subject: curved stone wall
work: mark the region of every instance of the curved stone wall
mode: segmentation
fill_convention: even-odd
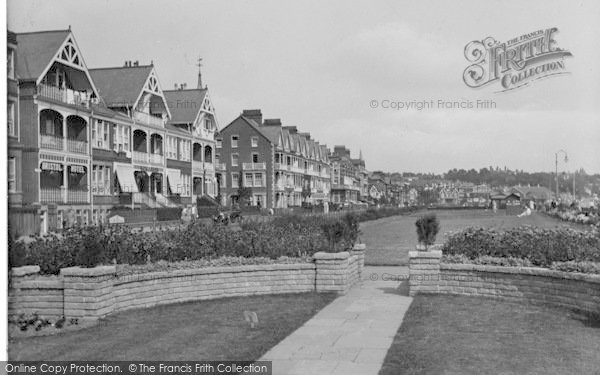
[[[359,280],[364,266],[364,244],[349,252],[331,253],[315,253],[311,263],[256,265],[177,270],[166,272],[157,272],[118,276],[115,266],[101,266],[93,268],[70,267],[61,269],[60,276],[39,276],[39,266],[18,267],[12,270],[8,304],[9,319],[22,314],[37,313],[40,317],[57,318],[64,316],[68,318],[96,319],[115,312],[136,308],[198,300],[262,294],[296,293],[313,291],[344,293]]]
[[[525,267],[509,267],[463,264],[448,264],[440,263],[441,251],[436,252],[411,252],[409,265],[410,271],[409,286],[411,295],[427,293],[473,295],[501,298],[517,301],[527,301],[535,303],[545,303],[595,313],[600,313],[600,275],[564,272],[541,268]]]

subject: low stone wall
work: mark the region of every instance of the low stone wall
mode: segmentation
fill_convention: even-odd
[[[70,267],[62,269],[59,276],[51,277],[39,276],[39,266],[18,267],[12,270],[8,302],[9,319],[13,319],[21,313],[27,314],[36,313],[43,318],[76,318],[84,320],[94,320],[115,312],[136,308],[149,307],[161,304],[249,295],[312,292],[333,292],[344,293],[360,280],[364,262],[364,245],[359,245],[350,252],[334,253],[316,253],[312,263],[258,265],[231,267],[215,267],[199,269],[184,269],[167,272],[157,272],[118,276],[114,265],[91,268]]]
[[[526,300],[535,303],[545,303],[595,313],[600,313],[600,275],[564,272],[541,268],[525,267],[508,267],[462,264],[448,264],[440,263],[441,251],[431,251],[427,252],[410,252],[409,264],[410,272],[409,283],[410,295],[429,293],[473,295],[502,298],[517,301]]]

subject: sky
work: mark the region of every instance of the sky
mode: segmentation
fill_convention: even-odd
[[[246,109],[261,109],[265,118],[280,118],[284,125],[294,125],[327,146],[346,145],[357,158],[361,150],[368,170],[429,172],[442,173],[453,168],[476,169],[493,166],[530,171],[554,171],[555,153],[562,148],[568,153],[569,162],[560,161],[560,171],[584,170],[600,174],[600,50],[598,46],[600,2],[594,1],[327,1],[184,1],[172,0],[116,1],[84,1],[8,0],[8,29],[17,32],[71,28],[88,67],[122,66],[125,60],[153,61],[163,89],[171,89],[179,82],[195,88],[197,78],[196,58],[203,57],[203,80],[208,86],[221,129]],[[463,83],[463,72],[469,64],[464,55],[466,44],[492,36],[502,43],[524,34],[554,27],[559,28],[555,38],[558,46],[571,52],[573,56],[564,60],[567,74],[536,81],[523,88],[500,93],[498,83],[475,89]],[[431,108],[392,109],[392,102],[434,102]],[[495,104],[493,109],[461,108],[460,104],[471,103],[476,107],[477,100]]]

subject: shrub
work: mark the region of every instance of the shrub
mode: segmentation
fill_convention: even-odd
[[[447,255],[461,254],[470,259],[474,259],[484,256],[489,256],[499,258],[512,258],[527,259],[534,266],[548,267],[554,262],[582,261],[600,262],[600,234],[597,230],[591,231],[576,230],[566,227],[550,229],[526,226],[504,230],[477,228],[469,228],[450,236],[444,245],[442,251]]]
[[[435,239],[439,231],[439,222],[435,214],[429,214],[419,218],[415,223],[417,230],[418,240],[420,244],[424,244],[426,247],[435,243]]]
[[[177,220],[181,219],[182,208],[180,207],[159,207],[161,208],[157,208],[156,213],[157,221],[164,221]]]
[[[600,274],[600,263],[595,262],[583,261],[579,262],[573,261],[568,261],[566,262],[553,262],[550,267],[551,269],[568,272],[575,272],[595,274]]]
[[[223,256],[252,258],[257,257],[276,259],[283,257],[299,257],[310,256],[318,251],[342,251],[351,248],[358,238],[359,228],[358,220],[355,215],[348,215],[338,219],[327,218],[318,220],[308,217],[291,217],[266,223],[248,222],[242,224],[241,230],[234,227],[215,224],[206,225],[198,221],[182,227],[166,231],[136,232],[125,226],[107,226],[76,228],[68,229],[62,233],[33,238],[30,243],[16,242],[10,249],[11,266],[17,267],[23,265],[39,265],[42,274],[58,274],[61,268],[75,266],[92,267],[102,264],[111,264],[115,259],[118,264],[143,265],[150,262],[166,261],[173,262],[188,260],[215,259]]]

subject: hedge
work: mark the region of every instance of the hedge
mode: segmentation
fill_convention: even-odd
[[[9,249],[9,263],[12,268],[24,265],[39,265],[43,274],[58,274],[61,268],[75,266],[91,267],[116,262],[120,264],[142,264],[159,261],[173,262],[187,260],[213,259],[225,256],[234,257],[263,257],[274,259],[285,257],[303,257],[310,256],[319,251],[337,252],[351,248],[358,236],[358,221],[355,215],[350,214],[338,219],[331,219],[316,221],[305,218],[298,218],[272,223],[245,223],[240,230],[234,227],[217,224],[207,225],[197,221],[180,228],[167,231],[145,232],[136,232],[125,226],[96,226],[68,229],[60,234],[53,234],[42,237],[35,237],[28,244],[22,241],[16,242]]]
[[[551,229],[526,226],[516,228],[501,230],[481,228],[469,228],[451,235],[443,246],[442,250],[445,255],[456,255],[461,254],[470,259],[475,259],[486,256],[501,258],[514,258],[525,259],[534,266],[549,267],[555,262],[600,262],[600,232],[596,230],[577,230],[566,227],[562,227]]]

